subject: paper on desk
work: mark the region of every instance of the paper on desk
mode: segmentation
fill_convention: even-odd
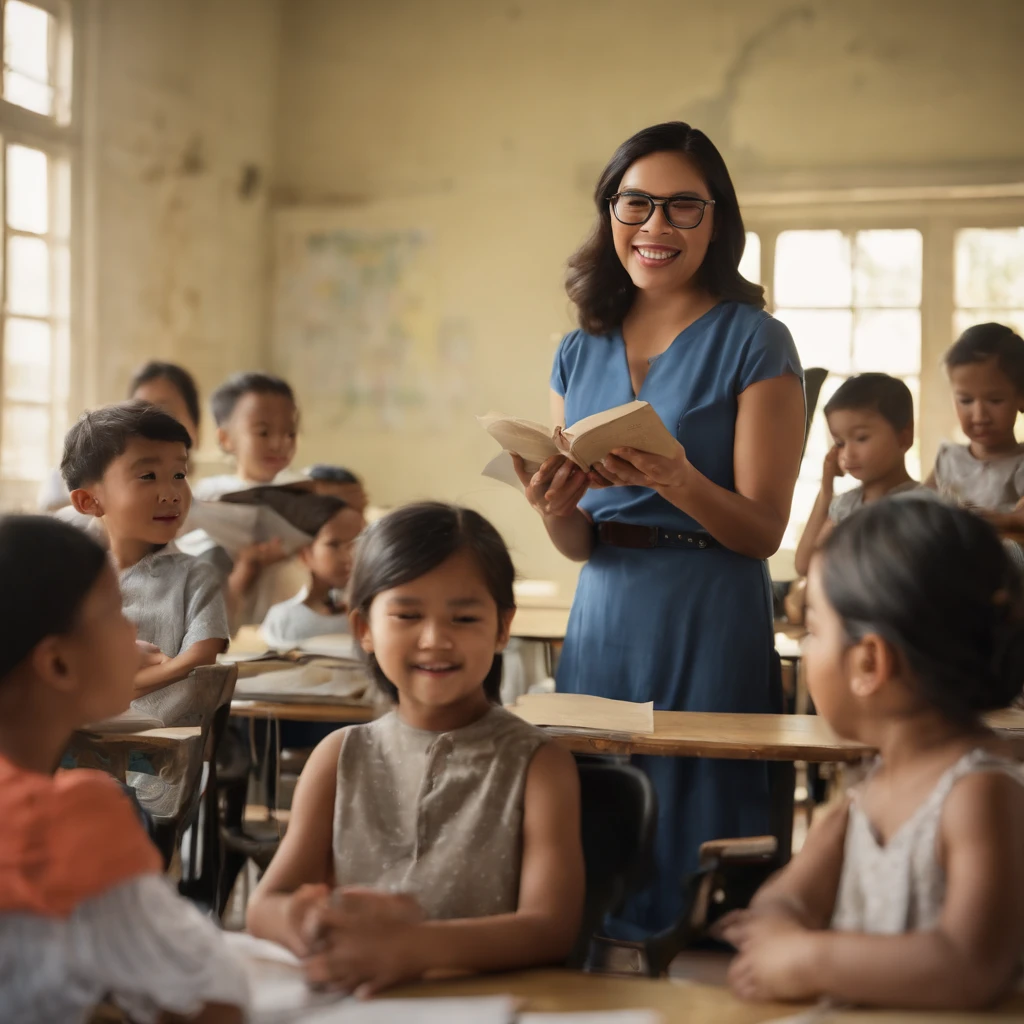
[[[555,693],[527,693],[520,696],[511,710],[533,725],[596,730],[609,732],[650,734],[654,732],[653,702],[641,703],[604,698],[583,694]]]
[[[362,664],[356,654],[354,638],[349,634],[331,634],[312,637],[298,642],[295,649],[305,654],[320,657],[326,657],[341,661],[350,661]]]
[[[237,681],[234,694],[236,699],[325,700],[332,699],[352,703],[360,701],[370,687],[370,681],[364,669],[357,667],[326,666],[309,664],[241,677]]]

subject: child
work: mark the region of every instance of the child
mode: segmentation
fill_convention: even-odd
[[[310,572],[310,583],[292,599],[275,605],[268,612],[261,629],[265,641],[274,648],[289,649],[302,640],[317,636],[349,632],[349,623],[343,593],[350,577],[354,543],[366,524],[362,515],[339,499],[326,495],[311,499],[318,502],[317,518],[321,524],[317,530],[313,542],[300,553],[300,559]]]
[[[145,402],[128,402],[84,414],[67,434],[61,467],[76,511],[103,520],[112,556],[119,573],[125,615],[138,626],[139,638],[159,648],[135,676],[136,695],[141,697],[188,676],[195,667],[216,663],[217,655],[226,649],[229,634],[219,578],[212,567],[174,549],[171,542],[187,517],[192,500],[186,477],[188,452],[192,441],[185,427],[175,419]],[[155,707],[153,698],[135,705],[144,711]]]
[[[820,491],[797,548],[794,567],[800,576],[806,576],[812,553],[837,524],[862,507],[888,495],[915,489],[919,486],[906,471],[905,457],[913,442],[914,432],[912,394],[902,381],[882,373],[866,373],[848,378],[823,408],[834,443],[824,462]],[[845,473],[860,481],[862,486],[833,497],[834,479]]]
[[[738,995],[757,1000],[829,998],[866,1005],[945,1010],[987,1006],[1008,991],[1017,978],[1024,948],[1024,774],[1007,747],[979,719],[983,712],[1004,707],[1020,692],[1024,673],[1024,597],[1021,581],[992,528],[971,512],[920,496],[872,505],[837,528],[813,559],[808,584],[808,638],[804,651],[809,688],[819,713],[842,735],[881,751],[873,771],[835,812],[814,825],[802,852],[758,893],[748,909],[722,919],[721,935],[740,951],[730,968],[730,982]]]
[[[955,406],[960,425],[969,442],[966,446],[950,443],[941,445],[927,486],[973,507],[999,529],[1024,529],[1024,513],[1016,510],[1024,494],[1024,445],[1018,444],[1014,431],[1017,415],[1024,407],[1024,340],[1003,324],[985,323],[968,328],[946,354],[945,362],[953,392]]]
[[[336,731],[317,747],[298,781],[288,832],[249,904],[248,927],[253,934],[281,942],[303,958],[307,980],[365,994],[435,970],[498,970],[559,961],[569,953],[581,920],[583,885],[578,776],[570,755],[496,703],[501,677],[500,652],[507,643],[514,611],[513,566],[500,535],[474,511],[426,502],[397,510],[367,528],[358,548],[350,586],[351,622],[375,679],[397,708],[372,724]]]
[[[369,503],[369,500],[362,482],[355,474],[345,468],[322,464],[310,466],[305,472],[305,476],[314,482],[314,493],[329,495],[339,498],[360,514],[364,514]]]
[[[135,630],[123,615],[117,581],[103,550],[81,530],[46,517],[11,516],[0,519],[0,615],[5,627],[5,642],[0,652],[0,901],[0,1002],[4,1019],[25,1024],[84,1024],[97,1003],[110,996],[134,1019],[150,1021],[180,1014],[211,1024],[241,1023],[248,999],[245,975],[213,924],[180,896],[160,873],[161,857],[148,839],[127,796],[110,776],[84,769],[53,772],[75,729],[123,711],[131,697],[136,666]]]

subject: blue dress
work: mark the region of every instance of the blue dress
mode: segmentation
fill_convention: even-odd
[[[654,701],[656,709],[719,712],[778,712],[778,695],[770,684],[773,641],[771,590],[766,563],[722,548],[637,550],[597,545],[580,575],[558,671],[557,689],[636,701]],[[787,374],[803,375],[789,329],[762,310],[740,303],[720,303],[682,332],[651,364],[638,398],[648,402],[683,445],[693,467],[722,487],[734,489],[733,452],[738,395],[753,383]],[[681,908],[681,879],[696,867],[698,846],[706,840],[769,833],[769,785],[767,765],[754,761],[639,757],[634,760],[650,775],[658,791],[659,809],[653,884],[631,900],[614,930],[622,938],[667,927]],[[566,424],[634,399],[622,332],[598,337],[577,330],[563,338],[554,363],[551,387],[565,398]],[[648,487],[612,487],[589,491],[579,504],[598,522],[608,520],[694,531],[702,526]]]

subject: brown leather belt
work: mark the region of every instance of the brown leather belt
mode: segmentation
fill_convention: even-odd
[[[702,550],[720,546],[717,541],[704,531],[681,531],[652,526],[644,526],[613,521],[606,521],[596,525],[596,535],[598,543],[611,546],[634,549],[670,548],[684,550]]]

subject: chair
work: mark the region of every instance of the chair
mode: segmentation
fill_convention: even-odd
[[[650,864],[651,851],[657,816],[657,797],[653,786],[646,774],[631,765],[611,761],[578,759],[581,794],[581,830],[586,872],[586,894],[583,920],[576,945],[568,960],[568,967],[580,969],[587,963],[592,942],[606,916],[620,907],[627,895],[641,886]]]
[[[805,370],[805,428],[804,443],[802,448],[801,461],[805,452],[810,428],[823,385],[829,373],[828,369],[814,367]]]

